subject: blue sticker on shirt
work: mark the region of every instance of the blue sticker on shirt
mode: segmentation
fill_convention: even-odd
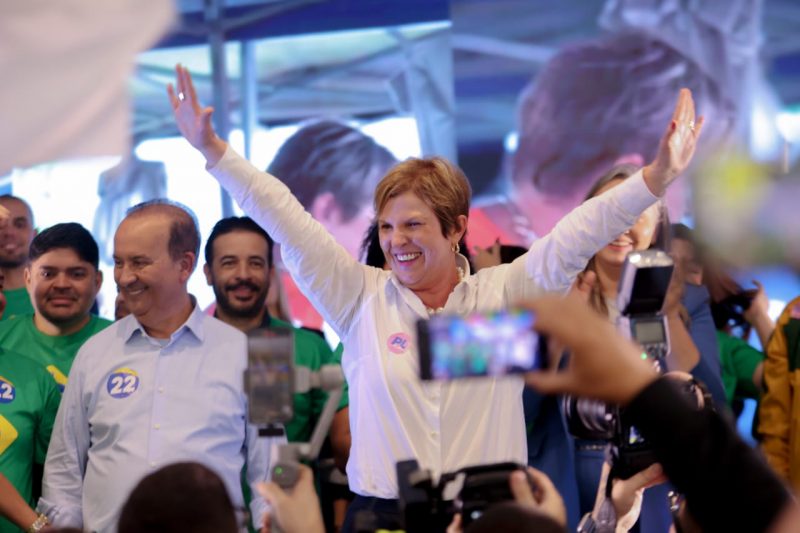
[[[107,383],[107,389],[110,395],[114,398],[126,398],[138,390],[140,381],[137,373],[131,369],[124,367],[115,370],[109,376]]]
[[[16,395],[16,391],[14,385],[8,380],[0,376],[0,403],[6,404],[10,403],[15,399]]]

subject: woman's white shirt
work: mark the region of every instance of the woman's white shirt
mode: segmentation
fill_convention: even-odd
[[[229,148],[211,172],[248,215],[261,225],[281,247],[283,260],[301,290],[341,338],[344,345],[343,368],[349,386],[352,444],[347,470],[351,491],[369,497],[398,498],[395,462],[413,458],[436,475],[466,466],[505,461],[527,462],[526,434],[521,397],[523,384],[520,378],[470,379],[453,382],[421,382],[416,344],[416,322],[429,316],[424,304],[413,292],[398,282],[393,273],[359,264],[303,208],[281,181],[259,170]],[[658,199],[648,191],[640,172],[604,194],[582,204],[558,223],[551,233],[533,243],[529,251],[514,262],[471,274],[465,257],[457,258],[466,275],[447,299],[443,312],[464,315],[472,312],[497,310],[546,291],[565,292],[593,254],[631,226],[642,212]]]

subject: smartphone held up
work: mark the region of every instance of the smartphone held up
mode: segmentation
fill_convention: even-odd
[[[474,313],[467,316],[447,315],[436,315],[427,320],[420,320],[417,325],[420,365],[420,377],[424,380],[449,380],[470,377],[494,377],[545,369],[547,365],[547,351],[545,339],[533,330],[535,318],[532,312],[525,310],[507,310],[487,313]]]

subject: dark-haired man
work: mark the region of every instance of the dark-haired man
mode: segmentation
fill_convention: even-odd
[[[0,475],[0,533],[16,532],[44,522],[32,509],[35,465],[43,464],[61,395],[52,379],[39,363],[22,355],[0,348]],[[0,272],[0,291],[3,287],[3,276]],[[4,299],[0,292],[0,303]]]
[[[0,206],[8,212],[8,222],[0,226],[0,267],[5,275],[4,294],[7,302],[5,311],[0,320],[6,320],[19,315],[33,313],[34,309],[25,286],[24,275],[25,268],[28,263],[28,252],[31,243],[36,234],[32,211],[29,205],[21,198],[7,194],[0,196]]]
[[[291,328],[294,332],[296,364],[317,371],[323,364],[339,364],[325,341],[321,336],[306,330],[296,328],[269,315],[265,305],[271,271],[273,267],[272,258],[273,241],[266,232],[248,217],[231,217],[220,220],[214,227],[206,243],[204,272],[208,283],[213,287],[216,299],[216,317],[246,333],[258,328]],[[294,394],[294,417],[286,426],[287,439],[291,442],[305,442],[309,440],[316,420],[319,416],[327,399],[327,393],[316,388],[308,392]],[[337,466],[344,470],[349,453],[350,439],[348,416],[348,399],[346,390],[331,428],[330,435]]]
[[[38,506],[55,525],[80,527],[101,533],[116,531],[117,518],[128,495],[140,479],[159,467],[178,461],[198,461],[214,469],[223,480],[235,505],[244,506],[240,476],[246,463],[247,480],[251,487],[269,477],[269,443],[259,442],[256,430],[246,421],[247,401],[242,389],[243,373],[246,366],[246,337],[239,331],[203,313],[186,287],[195,266],[200,242],[196,221],[187,209],[165,201],[153,201],[133,207],[117,229],[114,239],[114,278],[131,313],[88,340],[77,354],[56,420],[45,465],[43,494]],[[267,506],[259,497],[251,501],[252,516],[260,524]]]
[[[20,316],[0,323],[0,346],[8,350],[24,354],[40,363],[53,376],[60,390],[64,390],[73,360],[78,350],[88,338],[107,327],[110,322],[89,313],[102,283],[102,274],[98,268],[98,247],[90,232],[78,223],[63,223],[52,226],[38,234],[30,244],[28,255],[30,263],[24,272],[25,285],[33,303],[34,313]]]

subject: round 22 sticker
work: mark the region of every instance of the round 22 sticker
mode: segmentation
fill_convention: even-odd
[[[0,377],[0,403],[11,403],[15,399],[16,393],[14,385],[9,381],[1,376]]]
[[[128,397],[138,389],[140,381],[137,373],[133,370],[124,367],[115,370],[109,375],[107,383],[107,390],[111,397],[120,399]]]

